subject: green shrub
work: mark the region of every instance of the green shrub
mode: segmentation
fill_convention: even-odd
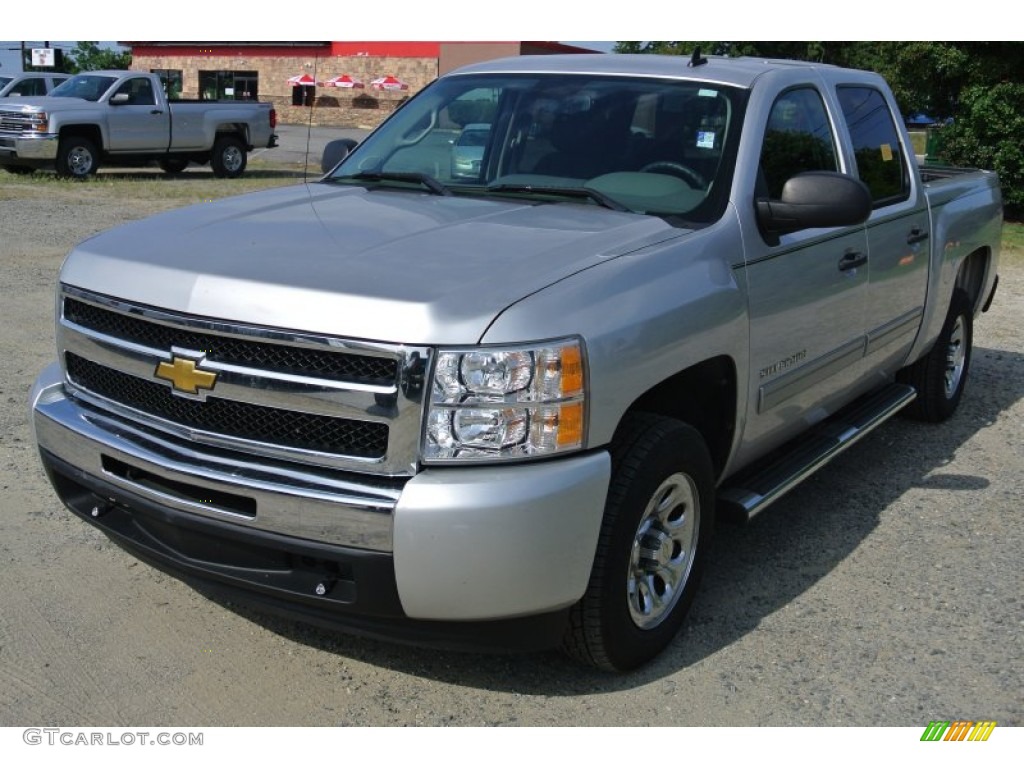
[[[961,92],[955,120],[952,124],[939,129],[941,159],[955,165],[971,166],[998,171],[1007,217],[1018,220],[1024,217],[1024,84],[1017,82],[1002,82],[992,85],[967,87]]]

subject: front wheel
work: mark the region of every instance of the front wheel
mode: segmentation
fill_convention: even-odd
[[[714,517],[714,475],[710,455],[699,432],[684,423],[650,414],[629,414],[618,429],[612,447],[613,473],[591,578],[582,600],[573,608],[563,646],[570,655],[587,664],[613,672],[636,668],[660,653],[676,637],[695,595],[711,537]]]
[[[961,289],[954,289],[948,313],[941,331],[931,350],[923,357],[900,372],[898,378],[916,389],[918,396],[903,412],[906,416],[920,421],[941,422],[952,416],[959,404],[966,385],[970,364],[973,340],[973,307],[967,294]]]
[[[222,136],[215,141],[210,161],[214,175],[220,178],[236,178],[242,175],[247,164],[247,154],[245,146],[241,140],[235,136]]]
[[[81,180],[95,174],[99,167],[99,155],[95,144],[89,139],[79,136],[71,136],[60,139],[55,165],[57,175],[61,177],[77,179]]]

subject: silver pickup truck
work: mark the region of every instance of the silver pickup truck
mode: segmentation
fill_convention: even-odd
[[[47,95],[50,91],[72,76],[68,74],[51,72],[27,72],[8,75],[0,75],[0,98],[9,98]]]
[[[182,172],[190,162],[209,163],[216,176],[232,178],[242,175],[247,163],[247,153],[255,147],[276,147],[276,113],[270,103],[244,102],[168,101],[157,76],[146,72],[98,71],[72,76],[44,97],[0,100],[0,167],[14,173],[27,173],[39,168],[55,168],[58,175],[80,179],[96,173],[101,163],[133,167],[157,163],[168,173]]]
[[[56,328],[58,360],[41,373],[30,398],[35,435],[45,468],[62,502],[136,556],[202,589],[288,615],[379,637],[460,647],[563,647],[581,661],[613,671],[637,667],[674,640],[694,595],[717,517],[750,517],[896,412],[935,422],[953,415],[969,377],[973,321],[991,303],[996,288],[1002,209],[995,174],[962,170],[921,173],[886,82],[870,73],[790,62],[588,55],[523,57],[471,65],[439,78],[356,147],[328,147],[343,159],[319,181],[170,212],[93,237],[72,250],[60,274]],[[452,162],[465,125],[485,144],[473,163]]]

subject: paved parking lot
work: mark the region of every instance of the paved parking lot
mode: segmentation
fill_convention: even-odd
[[[343,138],[350,138],[360,142],[369,132],[363,129],[292,125],[288,125],[278,125],[276,130],[279,146],[272,149],[256,149],[251,153],[250,158],[259,158],[272,162],[294,164],[303,163],[307,153],[311,163],[318,169],[325,145],[330,141]]]

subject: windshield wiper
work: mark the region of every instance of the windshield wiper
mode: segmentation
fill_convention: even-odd
[[[583,187],[541,186],[528,184],[499,184],[486,187],[488,192],[518,192],[544,194],[589,199],[609,209],[622,212],[630,212],[630,209],[607,195],[591,188]]]
[[[429,175],[416,172],[397,172],[367,171],[351,175],[332,177],[331,180],[342,181],[346,180],[365,181],[393,181],[415,183],[421,184],[434,194],[445,196],[451,196],[453,192]]]

